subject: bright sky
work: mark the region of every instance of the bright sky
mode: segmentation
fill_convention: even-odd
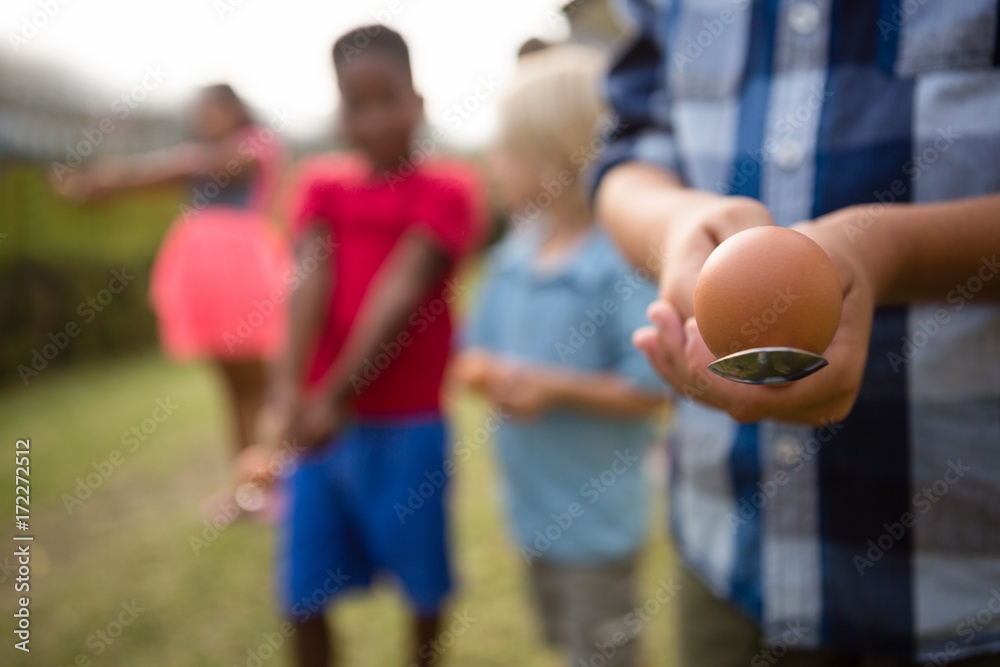
[[[561,38],[568,28],[558,12],[559,0],[355,0],[335,2],[306,0],[4,0],[0,17],[0,58],[25,58],[57,63],[105,87],[110,101],[145,81],[153,84],[144,105],[176,104],[189,96],[193,86],[227,80],[264,115],[284,107],[293,117],[291,132],[315,131],[335,104],[336,93],[328,51],[334,39],[348,28],[379,21],[401,32],[410,44],[416,84],[425,96],[429,121],[449,129],[448,139],[462,145],[474,145],[488,136],[494,122],[493,109],[496,95],[479,86],[479,95],[489,97],[484,103],[472,102],[481,78],[503,83],[511,76],[516,48],[528,37]],[[457,124],[448,109],[463,102],[480,108]],[[159,84],[146,75],[151,66],[163,72]]]

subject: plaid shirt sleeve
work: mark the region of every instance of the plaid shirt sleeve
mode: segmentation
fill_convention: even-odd
[[[672,127],[665,112],[669,109],[663,53],[667,52],[659,33],[658,15],[648,0],[627,0],[626,9],[635,26],[635,35],[615,59],[606,82],[606,96],[616,119],[608,146],[600,158],[593,175],[593,187],[595,191],[600,179],[613,167],[626,161],[637,161],[654,165],[678,174],[680,170]]]

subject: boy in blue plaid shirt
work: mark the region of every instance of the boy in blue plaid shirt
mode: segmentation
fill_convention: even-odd
[[[609,75],[608,90],[623,129],[605,156],[596,191],[598,215],[630,259],[641,263],[650,245],[664,248],[661,297],[647,312],[654,326],[636,332],[635,341],[662,376],[693,401],[682,404],[672,441],[672,530],[682,562],[679,665],[1000,665],[1000,442],[1000,262],[1000,55],[996,0],[666,0],[628,3],[637,34]],[[693,287],[706,256],[723,240],[748,226],[801,223],[799,229],[825,247],[840,271],[845,300],[840,330],[827,353],[829,368],[782,389],[738,385],[708,375],[709,353],[692,318]]]

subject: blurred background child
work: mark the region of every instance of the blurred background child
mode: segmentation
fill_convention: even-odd
[[[664,405],[664,387],[630,341],[633,330],[644,322],[644,310],[656,292],[627,264],[597,227],[579,180],[604,111],[597,91],[603,58],[582,47],[558,46],[523,55],[517,74],[501,106],[501,134],[491,159],[500,192],[519,221],[491,255],[466,338],[467,348],[458,362],[457,375],[510,415],[496,434],[509,518],[527,568],[547,642],[563,648],[573,665],[589,663],[598,654],[605,665],[636,665],[638,627],[627,618],[635,606],[635,565],[649,519],[644,459],[654,434],[651,417]]]
[[[280,183],[285,151],[276,135],[269,129],[256,125],[246,104],[228,84],[218,84],[203,88],[192,113],[193,140],[175,147],[151,153],[125,157],[104,158],[64,176],[54,172],[51,182],[62,195],[82,203],[127,190],[181,182],[191,194],[161,245],[151,275],[150,300],[157,316],[161,347],[174,360],[209,359],[219,370],[229,398],[237,453],[249,446],[266,385],[266,361],[276,353],[285,336],[282,303],[287,286],[282,283],[288,264],[286,245],[269,225],[266,215]]]
[[[304,279],[291,298],[290,341],[272,380],[266,429],[268,446],[305,449],[287,481],[289,508],[283,527],[280,585],[284,615],[294,624],[297,665],[328,665],[336,652],[324,615],[326,603],[353,589],[368,588],[377,577],[389,576],[399,585],[409,605],[413,644],[410,664],[427,665],[437,659],[434,646],[443,605],[452,585],[447,535],[445,482],[419,509],[400,514],[409,494],[435,473],[446,481],[447,440],[440,402],[441,383],[453,338],[448,308],[457,296],[449,279],[459,259],[476,246],[478,220],[468,172],[456,177],[456,165],[437,171],[422,168],[411,159],[415,134],[423,120],[423,100],[413,87],[408,47],[400,35],[385,26],[373,25],[349,31],[334,43],[333,56],[341,98],[341,127],[358,154],[324,161],[305,191],[294,221],[296,262]],[[271,450],[264,462],[286,453]],[[314,603],[319,590],[325,603]]]

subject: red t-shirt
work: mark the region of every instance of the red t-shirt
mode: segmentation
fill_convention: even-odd
[[[374,278],[404,233],[417,226],[429,232],[443,251],[456,261],[476,247],[482,230],[479,188],[472,168],[457,162],[431,164],[389,181],[372,179],[369,166],[358,158],[347,156],[315,159],[301,169],[299,199],[292,221],[296,237],[315,224],[329,227],[334,244],[332,260],[321,264],[331,270],[331,298],[307,375],[307,387],[319,384],[338,357]],[[365,362],[362,372],[350,379],[357,396],[354,405],[358,415],[375,416],[403,415],[438,410],[440,388],[452,341],[451,305],[461,289],[451,280],[451,270],[408,318],[408,327]]]

